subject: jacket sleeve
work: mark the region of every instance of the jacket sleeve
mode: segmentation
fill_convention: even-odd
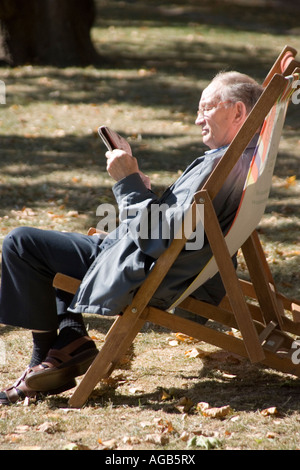
[[[135,173],[128,176],[119,181],[114,185],[113,190],[114,195],[118,204],[120,225],[123,225],[122,233],[124,233],[124,226],[126,225],[127,236],[131,238],[140,250],[153,258],[157,258],[169,243],[169,239],[162,239],[153,234],[158,230],[162,223],[155,223],[150,219],[154,209],[161,208],[160,198],[151,190],[146,187],[138,173]]]
[[[117,201],[119,209],[120,223],[127,226],[127,232],[141,251],[152,258],[157,259],[166,248],[170,245],[176,234],[181,232],[183,216],[190,207],[191,200],[195,191],[189,185],[176,183],[176,192],[174,193],[171,188],[167,190],[161,198],[154,193],[146,188],[138,174],[134,174],[121,180],[114,186],[113,191]],[[199,184],[199,171],[194,181],[194,185]]]

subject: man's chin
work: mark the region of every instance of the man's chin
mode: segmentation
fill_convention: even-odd
[[[211,149],[212,148],[211,145],[210,140],[208,136],[209,135],[203,135],[202,139],[203,143],[204,144]]]

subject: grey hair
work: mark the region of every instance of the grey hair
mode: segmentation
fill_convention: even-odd
[[[215,84],[217,86],[219,97],[221,101],[230,101],[234,103],[241,101],[245,104],[247,113],[249,113],[259,98],[264,88],[250,76],[234,71],[230,71],[228,72],[219,72],[213,79],[211,83]]]

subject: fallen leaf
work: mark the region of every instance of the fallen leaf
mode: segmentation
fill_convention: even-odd
[[[142,428],[148,427],[153,425],[152,424],[151,422],[141,422],[140,424]]]
[[[196,340],[193,337],[186,335],[182,333],[176,333],[175,335],[178,340],[184,342],[192,342]]]
[[[296,183],[296,175],[292,175],[294,176],[287,177],[285,181],[285,185],[283,185],[287,188],[291,187],[289,186],[294,186]]]
[[[26,425],[18,425],[15,429],[15,431],[14,432],[18,434],[22,434],[28,432],[30,428],[30,426]]]
[[[24,436],[19,434],[11,433],[13,434],[7,434],[4,439],[7,441],[15,443],[22,441],[24,438]]]
[[[170,433],[174,431],[174,429],[172,423],[169,421],[164,421],[166,420],[159,418],[161,419],[156,420],[156,419],[154,420],[162,433]]]
[[[147,434],[145,438],[145,442],[147,442],[159,445],[166,445],[169,441],[169,437],[165,434]]]
[[[63,450],[89,450],[91,449],[87,446],[78,443],[70,442],[72,443],[67,443],[63,448]]]
[[[224,378],[233,379],[237,377],[236,374],[234,374],[224,373],[226,372],[222,373],[222,375]]]
[[[225,417],[232,412],[231,406],[227,405],[222,407],[217,407],[209,408],[205,410],[202,411],[203,416],[211,418],[223,418]]]
[[[144,393],[143,392],[143,390],[142,390],[137,387],[132,387],[129,389],[129,393],[132,394]]]
[[[234,416],[230,419],[230,421],[235,422],[239,420],[240,418],[240,416],[236,415]]]
[[[41,450],[41,447],[37,446],[22,446],[17,448],[19,449],[17,450],[24,450],[28,451],[26,450],[32,451]]]
[[[112,439],[105,441],[100,440],[102,439],[98,439],[98,443],[102,446],[102,450],[112,450],[117,448],[117,441],[116,439]]]
[[[186,397],[181,397],[177,404],[177,407],[182,407],[182,411],[185,412],[189,412],[190,410],[194,405],[193,401]]]
[[[61,430],[61,427],[59,423],[51,422],[45,421],[47,422],[45,422],[37,427],[37,431],[40,432],[45,432],[49,434],[52,434]]]
[[[138,437],[134,436],[124,436],[122,440],[124,444],[131,444],[131,445],[135,444],[139,444],[141,441]]]
[[[270,407],[268,408],[263,410],[259,413],[263,416],[273,416],[278,414],[278,409],[275,407]]]
[[[192,358],[205,357],[207,354],[208,353],[199,348],[195,347],[185,352],[185,356],[189,358]]]
[[[66,215],[68,217],[78,217],[79,213],[78,215],[78,211],[71,210],[73,211],[68,211]]]
[[[202,412],[205,411],[205,410],[210,408],[210,407],[209,403],[205,402],[200,402],[196,405],[196,409]]]
[[[181,435],[180,434],[180,439],[185,442],[187,442],[188,441],[190,436],[188,432],[187,431],[183,431]]]
[[[161,400],[167,400],[171,398],[171,395],[165,390],[162,391]]]

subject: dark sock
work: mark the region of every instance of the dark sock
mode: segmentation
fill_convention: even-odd
[[[59,315],[59,334],[55,342],[53,347],[56,349],[60,349],[64,347],[70,343],[83,336],[88,336],[83,319],[82,315],[78,314],[74,314],[68,313],[69,314]]]
[[[50,348],[51,348],[57,337],[57,330],[42,332],[32,332],[33,344],[33,349],[31,358],[29,366],[33,367],[41,363],[45,358]]]
[[[75,331],[81,336],[83,336],[87,335],[87,333],[82,315],[81,314],[77,314],[67,313],[68,314],[59,315],[58,318],[59,325],[58,325],[60,333],[65,327],[70,328]]]

